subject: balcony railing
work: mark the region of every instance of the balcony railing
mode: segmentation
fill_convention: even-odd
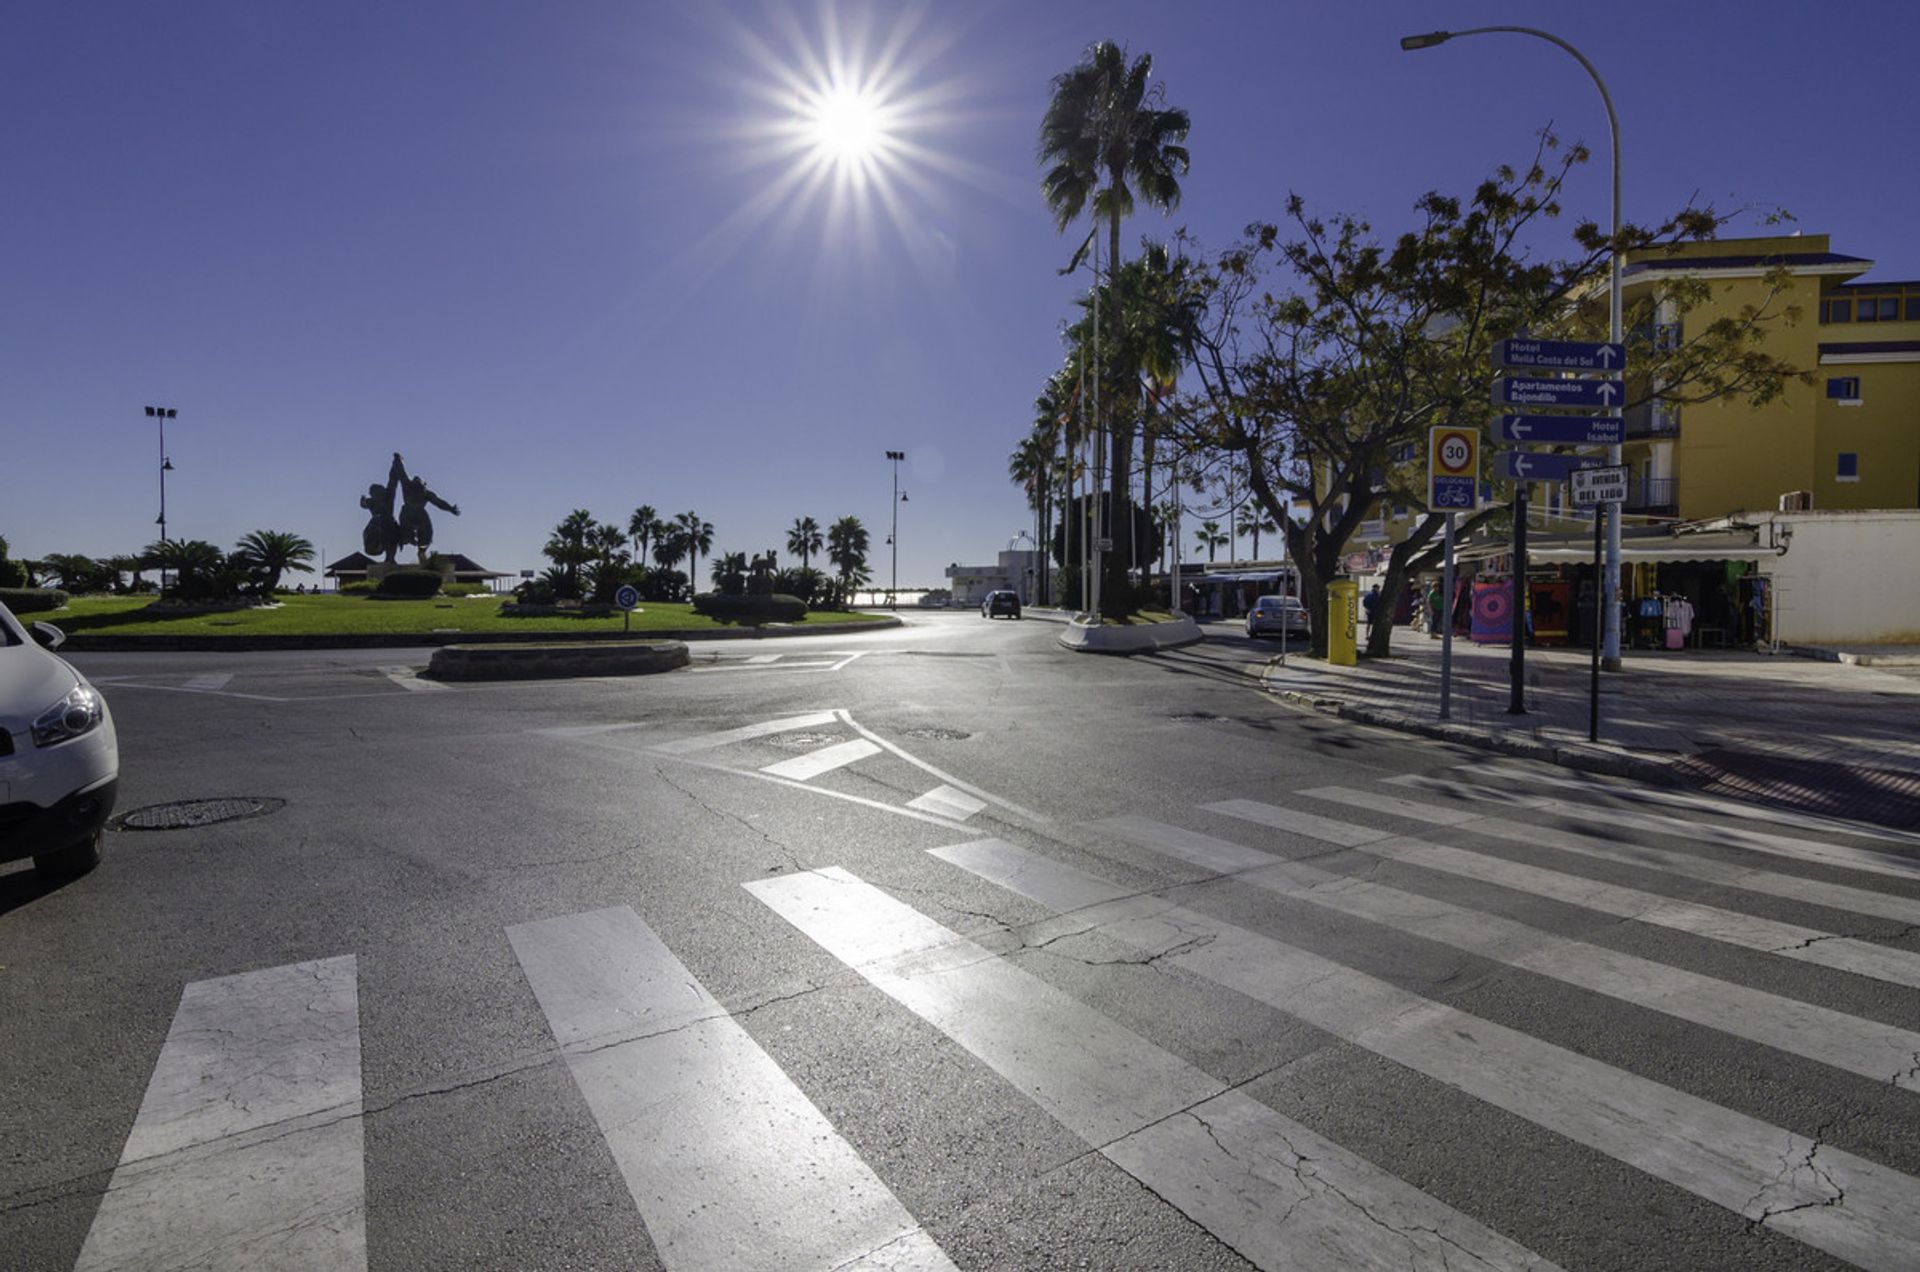
[[[1623,432],[1627,439],[1662,439],[1676,437],[1679,431],[1678,415],[1663,403],[1648,402],[1627,409],[1623,414]]]
[[[1627,497],[1623,506],[1625,511],[1641,513],[1661,513],[1677,515],[1678,507],[1677,478],[1653,478],[1636,476],[1629,478]]]

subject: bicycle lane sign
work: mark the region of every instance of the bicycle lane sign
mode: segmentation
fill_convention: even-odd
[[[1478,429],[1455,426],[1437,426],[1430,429],[1428,461],[1429,490],[1428,507],[1436,511],[1470,511],[1477,508],[1480,434]]]

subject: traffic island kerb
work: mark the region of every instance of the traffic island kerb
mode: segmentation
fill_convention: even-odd
[[[648,675],[687,666],[691,659],[687,645],[679,641],[643,641],[639,642],[483,644],[442,646],[434,652],[424,675],[441,680],[503,680]]]

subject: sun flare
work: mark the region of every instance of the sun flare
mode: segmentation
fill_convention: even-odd
[[[889,141],[887,104],[874,91],[844,87],[834,87],[813,95],[802,103],[801,113],[806,134],[816,153],[841,164],[858,165],[878,158],[886,149]]]

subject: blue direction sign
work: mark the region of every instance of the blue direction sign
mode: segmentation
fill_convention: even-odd
[[[1605,411],[1617,410],[1625,397],[1621,380],[1540,379],[1504,376],[1494,382],[1493,405],[1500,406],[1563,408]]]
[[[1602,466],[1605,461],[1600,457],[1510,451],[1499,454],[1501,475],[1513,479],[1531,481],[1564,481],[1575,471],[1585,468]]]
[[[1495,343],[1492,361],[1497,368],[1599,373],[1619,373],[1625,366],[1625,352],[1623,344],[1534,340],[1530,339],[1509,339]]]
[[[1624,441],[1623,420],[1618,416],[1551,416],[1501,415],[1495,422],[1494,435],[1496,441],[1528,444],[1618,445]]]

